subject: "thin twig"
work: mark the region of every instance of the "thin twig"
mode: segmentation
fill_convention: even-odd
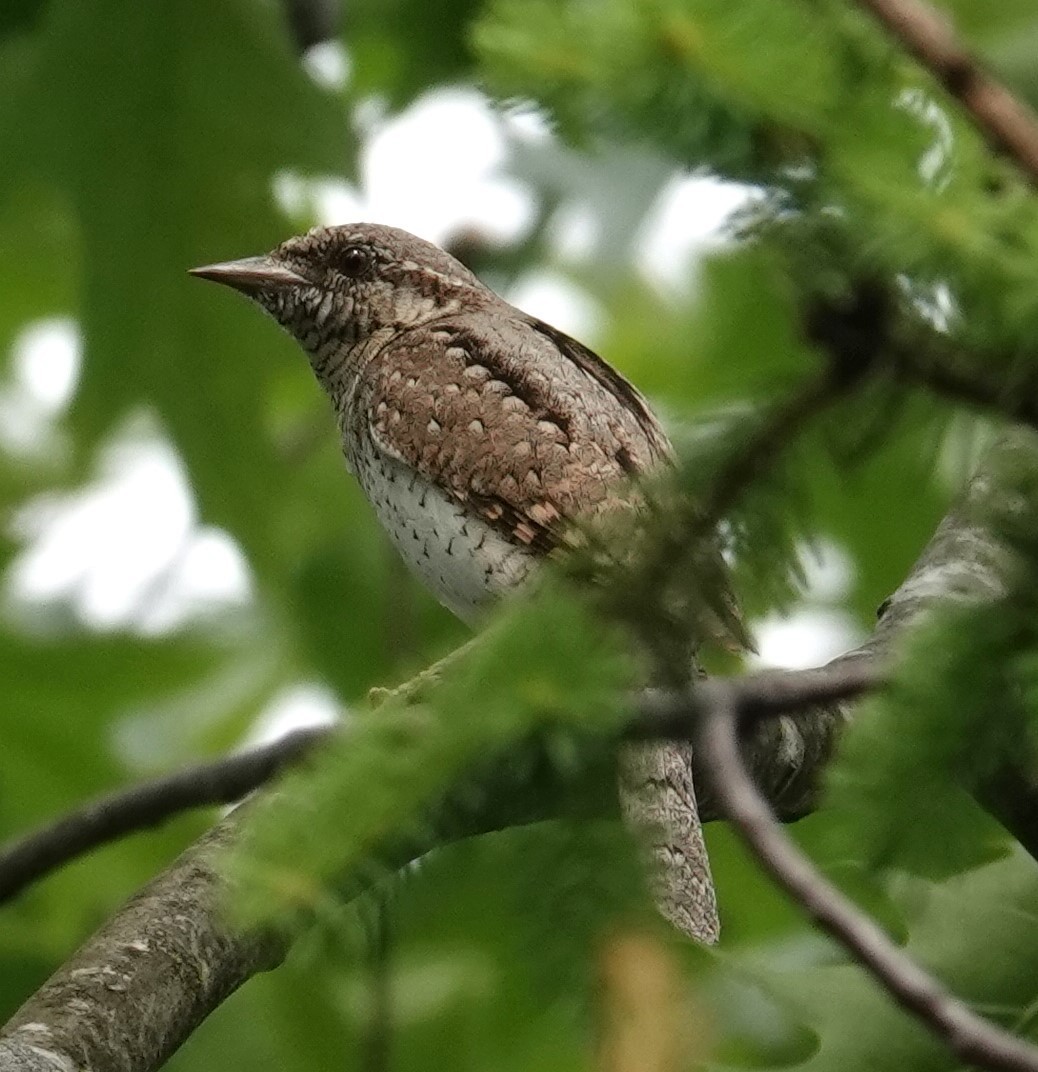
[[[927,68],[962,105],[980,131],[994,148],[1013,159],[1032,181],[1038,184],[1038,118],[1030,109],[984,69],[957,38],[947,20],[922,0],[858,0],[859,4],[881,21],[915,58]]]
[[[35,881],[103,845],[154,826],[188,810],[236,802],[302,758],[334,731],[325,727],[296,731],[266,746],[200,765],[99,798],[0,849],[0,903],[11,899]],[[870,665],[852,663],[845,666],[788,672],[767,671],[741,678],[740,687],[747,707],[759,706],[761,714],[791,712],[852,698],[878,684],[882,674]],[[701,690],[713,686],[706,683],[688,691],[648,690],[633,701],[634,714],[626,735],[636,739],[690,737],[695,711],[702,709]]]
[[[737,503],[750,484],[772,469],[790,442],[814,419],[845,394],[851,380],[836,369],[828,368],[799,385],[789,396],[761,412],[743,442],[730,452],[710,481],[704,494],[685,504],[682,522],[660,541],[656,542],[644,561],[635,569],[639,591],[654,593],[664,591],[667,576],[673,570],[674,562],[686,557],[690,548],[715,538],[717,528]],[[630,563],[624,562],[624,571],[631,570]]]
[[[978,371],[954,367],[953,362],[944,360],[927,361],[924,354],[905,347],[899,357],[899,367],[917,383],[937,396],[978,409],[992,411],[1038,430],[1038,406],[1033,391],[1033,383],[997,383]]]
[[[626,730],[629,736],[638,739],[666,737],[686,740],[692,733],[696,715],[713,707],[715,688],[725,694],[733,688],[738,690],[741,711],[746,718],[771,717],[852,700],[879,687],[885,679],[885,672],[874,660],[843,657],[828,666],[798,671],[766,670],[735,679],[710,679],[699,682],[686,691],[650,690],[639,699],[637,716]]]
[[[102,845],[159,824],[173,816],[195,808],[234,803],[310,752],[316,743],[327,738],[332,731],[329,726],[295,731],[268,745],[206,763],[96,799],[56,821],[0,848],[0,903],[10,899],[34,881]]]
[[[802,318],[805,336],[822,351],[835,368],[866,368],[869,362],[868,348],[882,340],[881,356],[875,367],[886,370],[900,383],[923,389],[938,398],[997,414],[1038,430],[1038,407],[1034,387],[1034,377],[1012,370],[1010,355],[978,351],[976,366],[971,368],[962,358],[963,347],[952,335],[946,334],[913,311],[907,317],[893,296],[868,277],[851,278],[849,292],[842,300],[815,298],[805,307]]]
[[[385,1072],[392,1067],[392,1049],[394,1018],[392,966],[393,941],[392,892],[383,888],[374,890],[370,912],[371,916],[367,939],[366,975],[368,1004],[367,1019],[362,1046],[364,1057],[362,1067],[368,1072]]]
[[[738,728],[742,697],[738,684],[726,686],[714,681],[710,704],[704,714],[696,746],[714,772],[715,788],[726,814],[767,872],[832,937],[869,971],[898,1004],[915,1015],[964,1062],[1003,1072],[1038,1072],[1038,1048],[984,1020],[905,955],[876,923],[827,881],[777,823],[743,767],[739,751]]]
[[[765,414],[745,442],[728,457],[714,478],[705,498],[695,505],[698,528],[693,526],[695,538],[713,530],[735,506],[746,489],[764,473],[770,470],[781,453],[811,421],[846,393],[848,382],[844,377],[834,375],[831,369],[826,370],[808,380],[796,391]]]

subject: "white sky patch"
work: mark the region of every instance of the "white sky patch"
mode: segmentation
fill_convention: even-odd
[[[795,611],[788,616],[770,615],[752,624],[751,629],[758,648],[758,654],[750,658],[750,664],[754,667],[800,669],[820,666],[860,643],[864,638],[851,615],[838,609],[808,606]]]
[[[295,729],[311,726],[330,725],[342,719],[345,713],[334,693],[322,684],[304,682],[286,688],[273,698],[257,717],[250,732],[243,743],[248,746],[256,746],[274,741]]]
[[[578,339],[591,341],[598,334],[604,318],[601,308],[585,291],[562,276],[551,272],[537,270],[524,275],[506,295],[509,301],[524,311],[543,320]]]
[[[350,76],[350,63],[348,53],[341,42],[328,40],[314,45],[306,51],[302,61],[304,69],[315,83],[323,88],[333,91],[343,90]]]
[[[835,603],[847,597],[854,579],[854,563],[842,547],[830,540],[821,540],[800,549],[801,565],[805,575],[805,595],[807,599],[821,603]]]
[[[237,543],[226,531],[211,526],[194,530],[184,542],[162,578],[139,604],[134,624],[145,634],[161,634],[170,632],[217,609],[245,605],[252,592],[251,578],[246,559]]]
[[[493,241],[512,242],[530,225],[534,208],[532,197],[522,184],[503,173],[507,146],[500,123],[483,96],[472,89],[449,88],[428,93],[391,121],[374,120],[360,156],[361,190],[337,178],[312,180],[283,174],[275,178],[275,196],[288,211],[298,212],[301,206],[310,205],[320,223],[331,225],[368,220],[400,227],[441,245],[460,229],[474,227]]]
[[[76,493],[40,497],[23,508],[15,519],[15,532],[27,540],[27,547],[13,562],[6,578],[9,597],[18,602],[68,601],[85,624],[96,629],[136,628],[146,632],[160,632],[181,623],[194,612],[222,604],[241,604],[249,597],[250,583],[245,559],[231,537],[217,529],[198,529],[196,511],[182,462],[170,445],[137,425],[103,452],[97,481]]]
[[[844,550],[833,541],[822,539],[800,548],[799,555],[805,579],[803,602],[789,614],[770,614],[752,624],[751,630],[759,650],[750,660],[752,666],[802,669],[821,665],[862,642],[865,638],[855,618],[840,606],[849,593],[854,580],[854,564]]]
[[[744,206],[752,195],[752,188],[703,176],[698,177],[676,176],[662,192],[645,225],[638,246],[637,265],[649,280],[665,289],[679,288],[687,284],[690,266],[704,249],[715,248],[724,241],[720,231],[733,213]]]
[[[319,224],[328,225],[360,221],[367,218],[363,200],[357,189],[342,179],[328,178],[308,179],[291,172],[280,172],[273,179],[273,191],[276,201],[287,214],[295,216],[313,216]]]
[[[37,453],[49,445],[55,420],[70,403],[79,377],[82,343],[77,323],[69,318],[48,318],[29,323],[17,336],[11,347],[11,377],[8,383],[0,387],[0,444],[17,453]]]
[[[535,107],[526,105],[506,109],[501,115],[501,122],[508,133],[521,140],[532,143],[547,142],[552,136],[551,126],[543,112]]]
[[[594,252],[600,238],[600,224],[588,204],[569,203],[560,207],[553,217],[553,245],[560,257],[567,261],[586,261]]]
[[[460,226],[475,226],[494,240],[507,241],[517,238],[530,223],[534,209],[532,195],[515,180],[501,173],[507,155],[504,135],[485,98],[472,89],[456,88],[433,91],[421,98],[394,121],[373,134],[360,158],[363,181],[372,218],[402,227],[440,244]]]
[[[23,329],[13,344],[12,362],[16,380],[47,413],[54,414],[65,408],[71,400],[78,379],[81,362],[81,336],[76,322],[70,318],[56,317],[33,322]]]

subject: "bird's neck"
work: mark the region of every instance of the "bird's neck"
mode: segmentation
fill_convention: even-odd
[[[358,382],[365,369],[379,354],[398,332],[397,327],[383,326],[367,332],[362,339],[328,336],[314,341],[313,345],[304,345],[308,353],[313,370],[319,382],[331,399],[341,424],[349,420],[353,401],[356,395]]]

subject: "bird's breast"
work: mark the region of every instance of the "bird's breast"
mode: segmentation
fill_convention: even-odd
[[[350,460],[357,477],[383,528],[412,572],[450,610],[467,623],[476,623],[486,608],[502,596],[520,587],[532,573],[539,559],[532,551],[514,542],[456,498],[443,491],[411,467],[379,451],[372,443],[359,443]]]

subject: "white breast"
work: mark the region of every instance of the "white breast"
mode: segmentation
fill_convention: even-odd
[[[464,504],[449,496],[406,465],[381,453],[370,443],[352,459],[355,472],[380,521],[408,566],[443,604],[465,622],[475,623],[489,604],[521,585],[533,570],[538,560],[531,552],[513,543],[482,519],[467,512]]]

